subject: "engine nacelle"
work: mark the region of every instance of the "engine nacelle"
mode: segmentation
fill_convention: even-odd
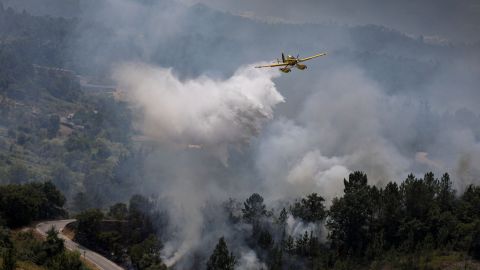
[[[291,69],[287,67],[282,67],[284,68],[280,68],[279,70],[285,73],[287,73],[291,72]]]
[[[297,62],[296,66],[299,70],[303,70],[307,68],[307,66],[303,64],[298,64]]]

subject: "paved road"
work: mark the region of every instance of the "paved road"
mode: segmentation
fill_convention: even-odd
[[[39,233],[45,236],[48,230],[53,226],[59,233],[60,238],[64,239],[65,247],[70,250],[75,250],[80,252],[83,257],[84,255],[86,259],[97,266],[100,270],[125,270],[113,262],[109,260],[95,252],[88,249],[72,241],[62,234],[61,233],[62,230],[67,224],[75,221],[73,218],[68,220],[61,220],[44,222],[37,224],[36,229]]]

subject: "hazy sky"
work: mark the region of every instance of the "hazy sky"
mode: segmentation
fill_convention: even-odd
[[[256,16],[266,19],[277,18],[297,22],[322,22],[331,21],[343,24],[375,24],[384,25],[408,33],[416,35],[437,36],[455,41],[462,41],[475,42],[480,40],[480,1],[474,0],[407,0],[403,1],[387,0],[300,0],[294,1],[282,0],[181,0],[188,3],[203,3],[215,8],[222,10]]]

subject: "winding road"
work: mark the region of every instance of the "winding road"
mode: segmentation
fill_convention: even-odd
[[[65,247],[70,250],[74,251],[78,251],[85,259],[92,263],[98,268],[102,270],[124,270],[124,269],[106,258],[95,252],[90,250],[71,240],[64,235],[62,233],[63,228],[68,224],[75,221],[75,219],[70,219],[66,220],[48,221],[37,224],[36,229],[39,233],[45,236],[47,235],[47,231],[53,226],[59,233],[58,236],[64,240]]]

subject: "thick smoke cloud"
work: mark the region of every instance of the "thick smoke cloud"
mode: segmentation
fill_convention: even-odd
[[[258,135],[264,123],[273,118],[273,107],[284,100],[271,80],[279,74],[275,71],[264,72],[249,66],[240,68],[233,76],[225,80],[215,80],[205,76],[184,81],[178,79],[171,70],[138,64],[126,64],[116,70],[114,74],[114,78],[129,100],[142,110],[141,128],[144,134],[161,143],[174,144],[200,148],[213,151],[226,165],[229,147],[239,149],[244,145],[248,144],[253,137]]]
[[[142,64],[124,64],[116,69],[113,76],[121,92],[128,101],[142,113],[138,125],[144,135],[158,144],[169,149],[169,155],[164,152],[152,157],[155,163],[160,163],[165,156],[175,157],[175,162],[164,167],[159,164],[151,165],[156,167],[161,166],[163,175],[168,171],[168,178],[160,183],[153,183],[154,188],[162,197],[166,197],[173,203],[170,207],[173,224],[182,224],[166,244],[164,250],[164,260],[167,265],[172,265],[194,248],[208,241],[202,231],[204,220],[202,209],[207,200],[215,200],[212,196],[215,192],[222,193],[221,189],[212,177],[205,159],[218,159],[227,167],[229,149],[242,150],[254,137],[259,135],[264,124],[273,118],[273,108],[284,100],[272,80],[279,75],[274,71],[261,71],[250,66],[239,68],[229,79],[217,80],[204,76],[193,79],[181,80],[168,69]],[[254,265],[261,265],[253,251],[247,250],[241,256],[240,264],[249,269]],[[214,230],[212,225],[207,231]],[[194,152],[200,152],[197,156]]]
[[[251,251],[238,235],[247,235],[248,227],[227,226],[226,216],[219,205],[230,197],[243,200],[254,192],[262,194],[268,205],[316,192],[328,201],[343,192],[343,180],[351,171],[360,170],[367,172],[371,184],[381,186],[388,181],[401,181],[411,172],[419,175],[431,170],[437,173],[449,172],[457,190],[462,191],[468,184],[480,182],[480,144],[479,73],[480,51],[478,45],[446,46],[379,27],[346,27],[336,24],[302,25],[262,23],[213,11],[203,6],[186,7],[170,1],[103,0],[85,3],[77,32],[79,40],[72,45],[73,57],[91,75],[113,74],[113,80],[138,114],[134,125],[154,145],[145,165],[146,180],[136,186],[138,192],[161,197],[171,216],[163,254],[166,263],[187,270],[194,255],[209,256],[220,236],[225,236],[230,249],[235,251],[241,266],[247,269],[261,266],[260,256]],[[348,1],[297,1],[227,1],[217,2],[205,0],[208,4],[236,12],[255,8],[257,15],[279,17],[289,20],[307,19],[332,20],[341,23],[378,23],[396,27],[403,31],[426,35],[439,34],[451,38],[476,37],[479,16],[460,16],[453,22],[447,19],[452,1],[442,0],[439,5],[420,0],[420,14],[409,14],[411,21],[394,8],[406,3],[398,2],[387,8],[388,3]],[[329,52],[328,56],[308,63],[308,69],[280,75],[276,69],[260,70],[252,68],[252,63],[277,57],[280,52],[306,55],[324,50]],[[316,225],[302,223],[290,217],[288,221],[290,233],[295,234]],[[429,20],[442,20],[455,29],[446,28]],[[426,28],[437,25],[444,32]],[[454,12],[464,13],[464,6]],[[461,28],[466,24],[474,27]]]
[[[388,63],[374,62],[374,71],[366,65],[341,53],[310,63],[308,71],[279,77],[276,70],[256,70],[251,66],[235,67],[231,75],[217,71],[232,68],[235,63],[249,64],[249,51],[269,53],[272,44],[242,44],[227,57],[221,52],[211,51],[207,44],[197,40],[183,50],[164,42],[171,38],[175,39],[196,29],[201,40],[216,40],[215,46],[228,46],[228,41],[217,37],[232,35],[225,28],[216,32],[208,28],[191,26],[197,19],[188,18],[186,11],[176,7],[177,17],[143,8],[124,14],[146,36],[154,29],[155,21],[174,22],[174,27],[141,40],[142,62],[114,65],[114,79],[130,103],[142,112],[136,123],[141,132],[156,143],[157,150],[150,156],[147,166],[148,182],[142,184],[143,193],[153,193],[171,202],[170,211],[173,227],[165,244],[163,257],[166,264],[189,269],[192,254],[210,255],[202,247],[213,247],[220,236],[225,236],[232,249],[238,252],[240,266],[246,269],[263,264],[236,234],[249,228],[232,228],[225,225],[225,218],[210,218],[223,212],[210,205],[217,205],[231,197],[243,199],[253,192],[260,192],[269,204],[317,192],[329,201],[343,192],[343,178],[356,169],[368,173],[370,183],[381,186],[388,181],[400,181],[409,173],[421,174],[430,170],[438,174],[446,171],[452,174],[456,190],[460,191],[480,176],[475,166],[480,160],[478,117],[475,71],[479,68],[462,57],[451,61],[431,63],[445,48],[437,46],[433,49],[422,43],[417,51],[410,52],[410,40],[389,45],[380,44],[378,53],[395,54],[405,57],[412,53],[426,59],[412,61],[413,68],[432,70],[420,81],[399,79],[403,84],[401,88],[384,78],[398,78],[388,65],[404,60],[396,58]],[[365,45],[343,29],[318,38],[330,42],[330,46],[357,49]],[[179,57],[174,69],[157,67],[153,62],[170,63],[164,58],[155,58],[157,45]],[[318,225],[304,224],[289,217],[288,224],[291,235]],[[196,63],[201,63],[200,76],[182,76]],[[277,37],[266,29],[260,29],[251,35]],[[118,32],[129,37],[134,32],[119,28]],[[207,20],[222,18],[207,12]],[[251,27],[245,32],[236,32],[248,38]],[[316,40],[305,34],[306,43]],[[210,207],[218,211],[206,215]],[[286,26],[287,33],[298,35]],[[461,63],[470,63],[467,71]],[[216,57],[205,57],[206,52]],[[323,239],[326,232],[319,233]]]

